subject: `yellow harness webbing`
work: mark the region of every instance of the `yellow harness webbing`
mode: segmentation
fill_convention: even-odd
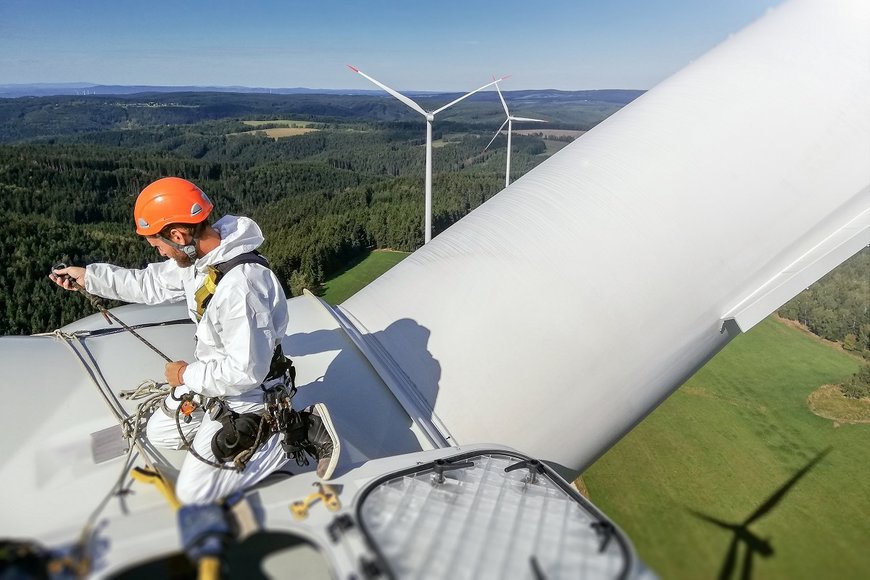
[[[154,485],[157,489],[164,497],[173,509],[178,510],[182,505],[175,494],[173,484],[165,479],[161,473],[155,469],[150,469],[139,467],[134,467],[131,471],[132,478],[137,481]]]
[[[209,265],[207,274],[202,285],[195,293],[196,311],[196,315],[197,321],[201,320],[209,301],[216,291],[218,282],[222,274],[217,268]]]
[[[239,255],[224,262],[208,266],[208,272],[202,286],[195,292],[196,312],[197,321],[201,320],[212,296],[213,296],[222,277],[235,267],[242,264],[251,263],[258,264],[268,269],[269,265],[268,260],[258,252],[254,250]]]

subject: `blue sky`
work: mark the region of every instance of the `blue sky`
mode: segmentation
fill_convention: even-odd
[[[780,0],[570,0],[481,2],[474,0],[387,1],[271,0],[153,0],[146,2],[90,0],[0,0],[0,84],[27,83],[90,82],[99,84],[196,85],[332,88],[373,88],[363,78],[351,73],[344,65],[351,64],[398,90],[471,90],[496,75],[512,74],[507,90],[540,89],[650,88],[775,6]]]

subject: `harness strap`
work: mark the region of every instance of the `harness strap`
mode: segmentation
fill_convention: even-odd
[[[267,389],[263,385],[265,408],[262,415],[250,413],[240,414],[230,411],[218,399],[211,413],[212,420],[220,420],[222,427],[211,440],[211,449],[217,461],[211,461],[200,456],[188,445],[194,457],[207,464],[217,468],[243,470],[247,461],[265,440],[267,435],[278,432],[283,435],[282,447],[289,457],[294,457],[299,465],[308,464],[304,453],[308,426],[306,416],[293,410],[290,401],[296,391],[295,381],[296,371],[291,360],[285,357],[280,342],[276,345],[265,383],[281,378],[283,384]],[[268,261],[264,256],[255,250],[234,257],[224,262],[210,266],[203,284],[195,293],[197,320],[201,319],[222,278],[236,266],[247,263],[255,263],[270,269]],[[187,442],[182,433],[178,414],[176,414],[176,424],[183,441]],[[227,465],[232,460],[233,467]]]
[[[211,299],[214,294],[221,279],[234,268],[242,264],[251,263],[258,264],[270,270],[269,261],[261,254],[255,250],[253,251],[244,253],[234,257],[224,262],[212,265],[208,267],[208,272],[202,285],[195,293],[195,299],[197,307],[196,311],[197,321],[201,319]]]

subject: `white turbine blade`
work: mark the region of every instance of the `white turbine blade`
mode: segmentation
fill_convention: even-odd
[[[501,79],[495,80],[472,91],[460,97],[436,110],[431,113],[434,115],[442,111],[464,99],[478,92],[495,84],[501,80],[503,80],[507,77],[502,77]]]
[[[539,122],[546,123],[549,121],[543,120],[530,118],[518,117],[510,117],[513,121],[534,122]]]
[[[488,148],[494,141],[508,122],[507,118],[500,127],[495,133],[495,134],[491,140],[484,149],[484,153]]]
[[[384,90],[411,108],[428,117],[428,113],[412,100],[391,88],[385,85],[354,67],[350,65],[347,65],[350,69],[359,74]]]
[[[499,86],[496,82],[496,89],[504,109],[507,116],[510,117],[510,113],[507,106],[499,87]]]

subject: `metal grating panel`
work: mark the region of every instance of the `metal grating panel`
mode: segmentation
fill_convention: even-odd
[[[627,574],[630,555],[617,531],[606,542],[602,527],[614,530],[600,515],[582,505],[575,496],[556,483],[550,473],[536,473],[524,468],[505,473],[506,468],[519,462],[515,457],[494,453],[454,459],[453,463],[473,462],[471,466],[445,471],[442,479],[433,470],[434,464],[427,464],[414,471],[383,481],[367,494],[360,508],[360,518],[364,529],[395,576],[399,578],[501,579],[506,578],[614,578]]]

